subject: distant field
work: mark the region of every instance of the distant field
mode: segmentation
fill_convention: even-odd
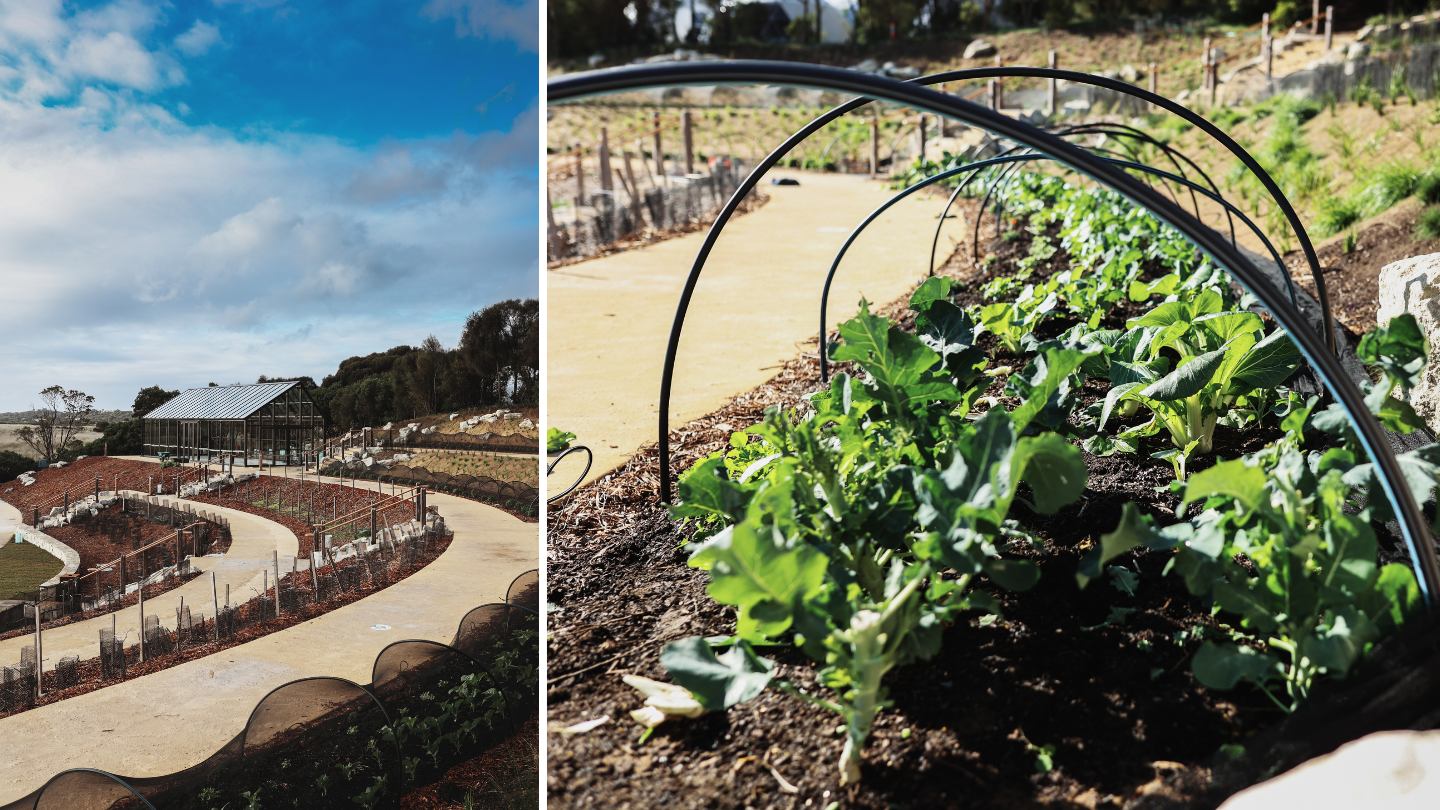
[[[35,590],[37,586],[59,573],[63,567],[61,561],[38,547],[27,543],[18,545],[12,541],[0,548],[0,599],[10,599],[21,593]]]
[[[15,433],[25,425],[13,424],[0,424],[0,451],[8,450],[29,457],[34,457],[34,452],[16,437]],[[76,438],[83,442],[88,442],[101,436],[99,432],[87,430],[79,433]]]

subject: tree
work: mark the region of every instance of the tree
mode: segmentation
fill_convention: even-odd
[[[538,398],[539,319],[537,299],[512,299],[494,304],[469,316],[461,339],[460,352],[480,380],[482,402],[531,401]]]
[[[48,463],[55,460],[79,443],[74,436],[83,428],[86,418],[93,410],[94,397],[77,390],[67,390],[57,384],[39,393],[44,404],[34,426],[26,426],[17,432],[17,437]]]
[[[179,391],[167,391],[156,385],[139,390],[132,406],[132,418],[139,419],[160,407],[170,400],[179,395]]]

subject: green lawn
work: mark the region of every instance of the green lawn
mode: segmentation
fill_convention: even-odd
[[[14,599],[19,594],[35,591],[37,586],[59,573],[64,568],[60,560],[34,545],[28,543],[18,545],[12,541],[0,549],[0,599]]]

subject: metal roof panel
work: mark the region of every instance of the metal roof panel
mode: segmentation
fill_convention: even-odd
[[[189,389],[143,417],[147,419],[245,419],[296,385],[296,381],[257,384],[208,387]]]

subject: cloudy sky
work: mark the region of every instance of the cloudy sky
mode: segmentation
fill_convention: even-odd
[[[453,347],[468,313],[501,299],[538,295],[538,12],[535,0],[116,0],[112,2],[0,0],[0,391],[0,411],[27,410],[52,383],[92,393],[101,408],[128,408],[138,388],[158,384],[170,389],[254,381],[259,374],[324,376],[346,357],[419,342],[432,333]]]

